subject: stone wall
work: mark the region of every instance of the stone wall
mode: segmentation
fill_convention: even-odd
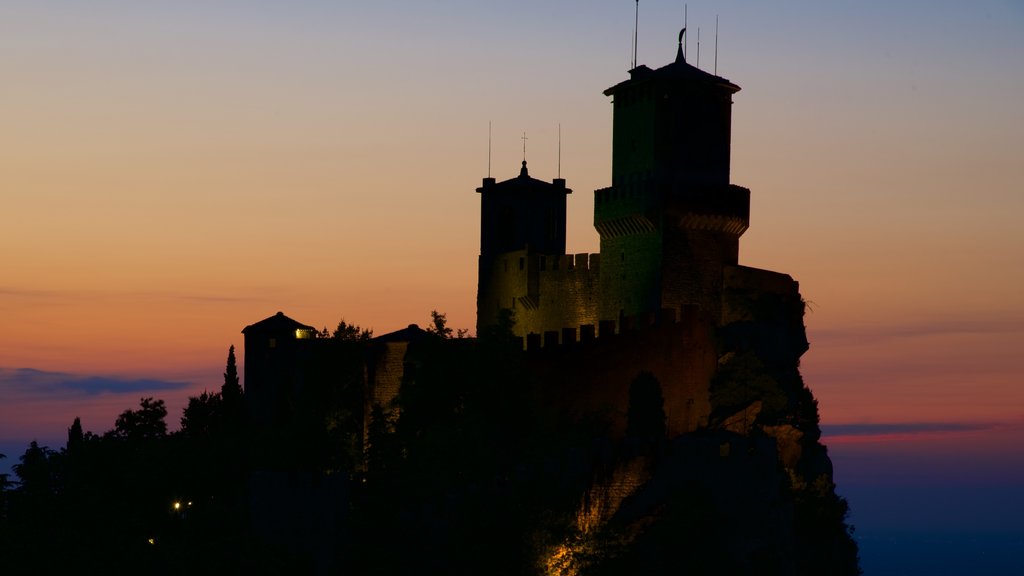
[[[537,254],[526,249],[498,255],[492,259],[480,258],[481,274],[478,298],[478,327],[497,324],[501,308],[512,310],[515,320],[514,334],[524,338],[530,333],[542,333],[597,322],[596,303],[598,299],[600,260],[598,254],[553,255]]]
[[[678,320],[673,310],[664,312],[659,319],[652,315],[646,317],[651,325],[639,325],[629,318],[617,333],[606,325],[599,337],[586,341],[550,346],[527,352],[524,360],[529,376],[538,379],[548,393],[547,401],[562,410],[568,418],[595,417],[607,419],[612,427],[612,436],[624,434],[629,401],[629,386],[642,371],[651,372],[662,388],[669,437],[690,432],[707,425],[710,412],[709,385],[717,365],[714,320],[694,307],[679,310]]]
[[[363,439],[365,447],[371,420],[371,412],[375,404],[382,407],[385,415],[397,417],[399,413],[398,407],[391,405],[399,393],[405,369],[405,358],[409,343],[400,341],[371,343],[370,348],[368,363],[366,389],[362,408],[363,416]]]

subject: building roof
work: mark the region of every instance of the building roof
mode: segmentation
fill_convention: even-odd
[[[484,185],[476,189],[478,193],[486,191],[490,192],[517,193],[532,192],[569,194],[573,191],[565,187],[565,179],[557,178],[551,182],[536,179],[529,176],[526,160],[523,160],[520,176],[496,183],[493,178],[484,178]]]
[[[675,61],[660,68],[653,70],[642,64],[630,71],[630,78],[607,89],[603,93],[607,96],[611,96],[618,90],[623,87],[643,82],[655,80],[669,80],[716,85],[732,93],[739,91],[740,87],[726,79],[704,71],[687,63],[681,49],[678,49]]]
[[[373,342],[410,342],[421,338],[427,335],[427,331],[422,329],[416,324],[410,324],[408,327],[392,332],[373,338]]]
[[[316,330],[315,328],[302,324],[279,311],[274,315],[251,325],[245,327],[242,331],[243,334],[250,332],[271,332],[275,333],[284,332],[293,332],[296,330]]]

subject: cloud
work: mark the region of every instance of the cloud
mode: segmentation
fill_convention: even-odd
[[[862,437],[903,435],[932,434],[981,431],[996,428],[999,424],[993,423],[965,423],[943,422],[927,422],[923,423],[857,423],[847,424],[821,425],[823,435],[827,437],[849,436]]]
[[[91,395],[96,395],[105,393],[120,394],[154,392],[185,389],[192,386],[192,383],[148,378],[129,378],[113,376],[71,374],[59,372],[52,372],[29,368],[0,368],[0,389],[14,392],[24,395],[40,396],[65,393]]]

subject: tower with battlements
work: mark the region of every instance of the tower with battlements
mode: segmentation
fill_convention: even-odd
[[[749,190],[730,183],[731,105],[739,86],[687,63],[681,46],[673,62],[655,70],[641,64],[630,71],[630,78],[604,91],[613,98],[613,143],[612,186],[595,191],[594,225],[600,236],[601,254],[565,254],[565,210],[567,189],[562,178],[549,183],[529,177],[525,162],[520,176],[500,183],[486,177],[481,188],[481,245],[478,293],[478,330],[496,323],[503,308],[514,313],[516,335],[563,343],[611,329],[617,331],[641,318],[676,317],[684,307],[694,306],[716,318],[722,315],[723,280],[727,267],[737,265],[739,238],[749,225]]]
[[[524,159],[519,176],[500,182],[488,176],[477,190],[481,197],[481,240],[477,307],[477,330],[497,323],[502,309],[511,310],[515,316],[517,329],[523,334],[539,333],[596,322],[597,258],[586,255],[566,255],[566,197],[572,192],[561,178],[548,182],[531,177]]]

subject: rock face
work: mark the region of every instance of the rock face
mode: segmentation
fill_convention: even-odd
[[[685,427],[670,427],[666,440],[638,446],[627,437],[609,473],[596,477],[580,507],[579,540],[561,554],[561,574],[859,574],[856,546],[845,523],[847,503],[835,494],[830,460],[819,438],[817,403],[799,375],[798,362],[807,345],[803,323],[804,307],[793,282],[750,281],[764,272],[745,270],[731,280],[722,320],[709,342],[718,361],[685,386],[697,405],[707,405],[705,416]],[[679,392],[672,389],[699,373],[676,374],[664,380],[666,421],[671,422],[669,399]],[[584,372],[597,381],[614,373],[610,369]],[[619,385],[617,396],[620,407],[627,403],[626,387]],[[632,369],[642,368],[644,355],[637,355]],[[606,384],[592,389],[606,395],[611,388]],[[604,412],[614,419],[627,410]],[[611,430],[629,429],[628,423],[618,423]]]

